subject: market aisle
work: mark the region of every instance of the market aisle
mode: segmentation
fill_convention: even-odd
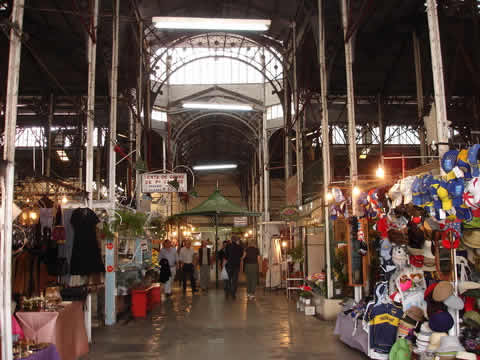
[[[283,292],[263,294],[263,289],[258,291],[259,296],[256,302],[248,302],[245,298],[245,289],[241,287],[236,301],[225,301],[222,291],[211,290],[208,295],[196,295],[192,298],[190,292],[184,297],[177,291],[172,300],[168,300],[156,309],[147,319],[135,320],[109,328],[96,329],[93,334],[94,343],[91,348],[91,353],[84,359],[93,360],[107,359],[120,360],[162,359],[177,360],[207,359],[236,360],[273,359],[300,359],[304,360],[317,359],[366,359],[358,352],[350,349],[338,341],[333,334],[334,323],[321,321],[296,312],[294,304],[290,303],[290,312]]]

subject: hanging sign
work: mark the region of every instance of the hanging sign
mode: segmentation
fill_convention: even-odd
[[[244,217],[234,217],[234,227],[244,227],[248,225],[248,221],[246,216]]]
[[[183,192],[187,192],[187,174],[142,174],[142,192],[147,193],[162,193]]]

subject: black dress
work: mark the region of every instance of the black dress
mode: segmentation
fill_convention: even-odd
[[[74,238],[72,254],[70,267],[72,275],[87,275],[95,273],[101,273],[105,272],[105,269],[100,249],[96,237],[96,226],[99,222],[97,215],[90,208],[79,208],[73,211],[70,221],[74,229]]]

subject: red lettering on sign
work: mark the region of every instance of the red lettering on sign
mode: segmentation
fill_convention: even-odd
[[[109,265],[108,267],[107,265],[107,272],[113,272],[113,266]]]

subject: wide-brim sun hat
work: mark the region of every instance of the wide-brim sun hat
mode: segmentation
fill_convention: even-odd
[[[433,352],[434,351],[439,347],[441,338],[445,336],[448,336],[448,334],[444,332],[433,332],[430,338],[430,344],[429,342],[428,350]]]
[[[467,246],[473,248],[480,248],[480,231],[478,230],[474,230],[465,228],[463,232],[463,243]]]
[[[462,294],[469,290],[471,290],[480,289],[480,283],[472,281],[460,281],[458,284],[458,290],[460,294]]]
[[[440,346],[436,349],[436,353],[447,353],[452,352],[465,351],[465,349],[457,336],[445,336],[440,338]]]
[[[467,360],[477,360],[477,355],[474,353],[463,351],[458,351],[456,355],[456,359]]]

